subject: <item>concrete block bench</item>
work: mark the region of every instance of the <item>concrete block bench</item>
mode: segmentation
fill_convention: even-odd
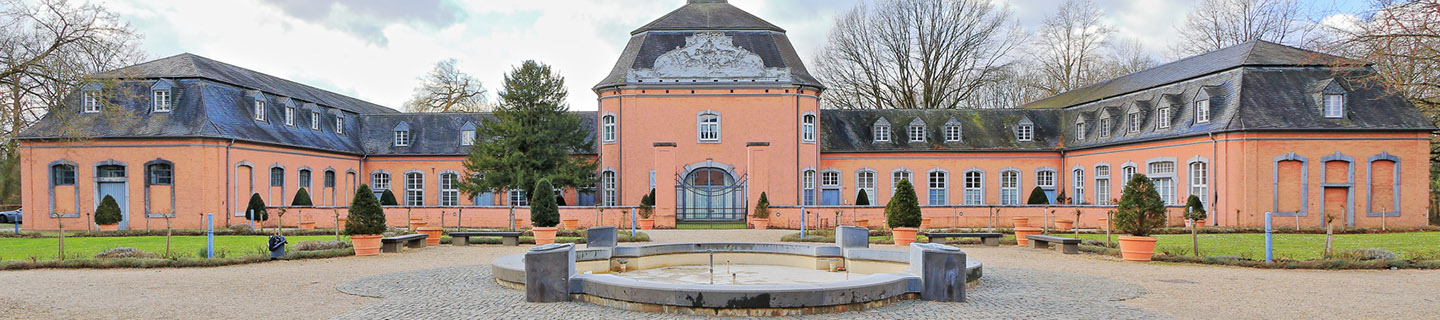
[[[401,245],[411,248],[423,248],[426,244],[427,234],[409,234],[407,235],[403,235],[391,237],[386,237],[381,239],[382,244],[381,251],[387,253],[396,253],[401,251]]]
[[[1060,251],[1065,254],[1075,254],[1079,253],[1078,247],[1081,242],[1080,239],[1062,237],[1046,235],[1027,235],[1026,237],[1034,249],[1050,249],[1050,243],[1053,242],[1061,244]]]
[[[999,246],[999,242],[1003,235],[1002,233],[973,233],[928,233],[922,234],[927,237],[929,242],[933,243],[937,242],[936,239],[940,239],[942,243],[945,238],[980,238],[984,246]]]
[[[506,246],[518,246],[521,232],[504,232],[496,231],[494,232],[453,232],[449,234],[452,239],[450,244],[460,246],[468,246],[468,238],[473,237],[502,237],[502,244]]]

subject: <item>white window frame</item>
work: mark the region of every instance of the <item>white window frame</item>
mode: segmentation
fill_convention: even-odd
[[[152,110],[155,112],[169,112],[173,110],[171,90],[152,90]]]
[[[512,206],[528,207],[530,205],[528,197],[523,190],[509,190],[507,193],[508,203]]]
[[[1151,180],[1162,199],[1167,205],[1172,205],[1177,203],[1177,196],[1175,181],[1178,168],[1176,162],[1172,160],[1160,160],[1147,162],[1147,175]]]
[[[342,115],[336,115],[336,124],[335,133],[343,135],[344,133],[344,116]]]
[[[1138,112],[1132,112],[1127,115],[1127,119],[1128,131],[1131,133],[1136,133],[1140,131],[1142,126],[1143,120],[1142,115]]]
[[[890,133],[891,133],[889,125],[873,125],[874,142],[890,142]]]
[[[101,112],[102,108],[100,101],[100,94],[99,90],[85,90],[82,95],[82,113],[97,113]]]
[[[1210,121],[1210,103],[1211,103],[1210,99],[1201,99],[1194,102],[1195,118],[1196,123],[1206,123]]]
[[[818,117],[813,114],[807,113],[802,115],[801,132],[801,138],[802,142],[812,143],[816,141],[816,124]]]
[[[611,170],[602,171],[602,178],[601,180],[603,192],[602,204],[605,206],[616,206],[618,198],[617,175],[615,171]]]
[[[616,140],[616,119],[614,115],[603,115],[601,119],[602,127],[602,136],[603,142],[610,143],[614,143]]]
[[[944,127],[945,135],[945,142],[961,142],[963,139],[963,134],[962,127],[958,125],[947,125]]]
[[[1111,125],[1111,119],[1107,118],[1100,119],[1100,137],[1105,138],[1109,137],[1112,130]]]
[[[394,133],[394,146],[401,147],[410,146],[410,132],[406,130],[395,130]]]
[[[1209,174],[1208,162],[1201,160],[1193,160],[1188,165],[1188,170],[1189,176],[1187,180],[1190,185],[1190,194],[1198,196],[1202,203],[1208,204],[1208,188]]]
[[[1323,94],[1323,101],[1324,117],[1329,118],[1343,118],[1345,113],[1346,98],[1346,94]]]
[[[259,99],[255,99],[253,105],[253,115],[255,121],[266,121],[266,101]]]
[[[1083,204],[1085,199],[1084,184],[1084,168],[1076,168],[1072,170],[1073,178],[1073,195],[1069,198],[1074,199],[1072,204]]]
[[[984,182],[984,171],[971,169],[962,173],[962,204],[967,205],[983,205],[985,201]]]
[[[1056,181],[1055,177],[1056,171],[1047,169],[1043,169],[1036,172],[1036,185],[1044,189],[1054,189],[1056,185]]]
[[[405,182],[405,206],[424,206],[424,174],[421,172],[408,172],[404,174]]]
[[[295,114],[295,107],[291,106],[286,106],[285,109],[284,119],[287,126],[295,126],[295,120],[294,122]]]
[[[926,127],[922,125],[910,125],[908,129],[909,142],[926,142]]]
[[[1081,122],[1077,122],[1076,125],[1076,140],[1083,140],[1086,133],[1086,125],[1083,121]]]
[[[458,206],[459,204],[458,174],[453,172],[445,172],[440,174],[439,181],[439,206],[451,207]]]
[[[897,186],[902,179],[910,182],[913,188],[914,184],[913,175],[913,171],[904,168],[900,168],[892,171],[892,179],[891,192],[892,196],[895,194]]]
[[[697,140],[701,143],[720,143],[722,134],[721,131],[721,116],[717,113],[710,111],[705,111],[697,116]]]
[[[1137,171],[1137,167],[1132,165],[1127,165],[1122,167],[1122,171],[1121,178],[1123,179],[1123,183],[1128,184],[1128,182],[1134,175]]]
[[[807,205],[815,205],[816,201],[816,186],[817,172],[813,169],[806,169],[802,174],[801,188],[803,193],[802,198],[802,204]]]
[[[1013,169],[1007,169],[1000,172],[1001,176],[1000,185],[1001,205],[1020,205],[1021,171]]]
[[[372,174],[372,179],[371,183],[374,188],[373,191],[378,192],[384,192],[382,191],[390,189],[391,183],[391,177],[389,173],[385,172],[377,172]]]
[[[1029,123],[1019,124],[1016,131],[1016,136],[1018,141],[1025,142],[1034,141],[1034,125]]]
[[[878,197],[876,194],[877,184],[877,175],[876,171],[868,169],[862,169],[856,173],[856,193],[860,190],[864,190],[871,205],[876,205]]]
[[[1111,186],[1110,183],[1110,169],[1109,165],[1102,164],[1095,167],[1094,178],[1095,176],[1095,199],[1094,204],[1099,205],[1110,205]]]
[[[927,172],[927,204],[931,206],[941,206],[949,204],[948,191],[948,171],[936,169]]]
[[[312,130],[320,130],[320,113],[315,111],[311,111],[311,117],[310,126]]]
[[[1170,108],[1166,107],[1162,107],[1157,110],[1157,128],[1160,129],[1170,128],[1172,119],[1171,116]]]
[[[474,145],[476,138],[476,130],[462,130],[460,135],[461,145],[464,146],[469,146]]]

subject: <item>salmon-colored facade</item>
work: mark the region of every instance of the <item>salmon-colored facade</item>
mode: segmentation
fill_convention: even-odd
[[[1428,202],[1430,124],[1412,105],[1380,88],[1352,83],[1347,76],[1372,70],[1313,62],[1319,54],[1264,42],[1252,42],[1185,59],[1011,109],[985,108],[946,110],[822,110],[825,86],[807,72],[782,29],[721,1],[695,1],[635,31],[611,73],[594,87],[598,111],[575,113],[593,125],[595,152],[577,155],[597,160],[599,185],[563,189],[562,219],[578,219],[581,226],[633,226],[635,207],[652,188],[656,194],[656,227],[668,228],[684,223],[745,221],[763,192],[773,206],[772,228],[827,227],[839,223],[883,226],[883,208],[900,178],[910,180],[931,226],[1010,227],[1010,217],[1030,217],[1036,222],[1076,218],[1081,227],[1096,227],[1120,198],[1129,174],[1145,174],[1169,203],[1170,225],[1183,225],[1182,206],[1191,194],[1200,198],[1210,213],[1209,226],[1261,226],[1268,211],[1278,226],[1320,227],[1328,216],[1341,226],[1424,226]],[[462,159],[487,114],[407,114],[192,55],[181,55],[131,67],[130,89],[140,97],[111,103],[136,111],[141,123],[125,128],[98,127],[82,142],[66,139],[58,125],[43,121],[21,138],[25,229],[88,228],[101,195],[118,196],[127,217],[122,229],[160,228],[171,213],[178,228],[202,228],[203,214],[214,213],[220,225],[246,224],[240,213],[251,194],[257,194],[291,225],[302,219],[333,227],[360,184],[392,191],[402,205],[385,209],[392,227],[417,217],[448,228],[529,226],[529,212],[522,194],[460,194],[453,181],[467,175]],[[287,207],[300,187],[309,191],[315,207]],[[1052,204],[1025,206],[1037,187]],[[75,112],[87,117],[87,102],[77,98]],[[855,205],[863,189],[869,205]],[[158,108],[162,90],[168,106]]]

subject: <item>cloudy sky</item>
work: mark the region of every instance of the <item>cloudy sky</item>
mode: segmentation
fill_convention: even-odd
[[[590,88],[610,70],[629,37],[630,31],[684,4],[686,0],[241,0],[206,1],[108,0],[107,4],[146,36],[143,44],[154,59],[187,52],[356,97],[398,109],[410,95],[418,80],[437,61],[449,58],[460,59],[460,69],[481,79],[493,95],[505,72],[525,59],[534,59],[552,65],[566,78],[570,88],[572,110],[594,110],[597,106]],[[857,0],[730,0],[735,5],[786,29],[795,46],[807,60],[821,47],[835,16],[851,8]],[[1156,58],[1176,33],[1175,26],[1199,0],[1101,0],[1096,3],[1106,11],[1106,19],[1122,36],[1137,39],[1154,50]],[[1057,0],[997,0],[1010,6],[1023,27],[1031,30],[1056,9]],[[1363,0],[1302,0],[1311,12],[1353,12],[1363,7]]]

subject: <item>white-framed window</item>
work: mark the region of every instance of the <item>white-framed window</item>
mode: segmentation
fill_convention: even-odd
[[[616,123],[615,116],[611,115],[606,115],[601,118],[602,128],[602,137],[603,141],[608,143],[612,143],[616,141]]]
[[[1341,94],[1326,94],[1324,97],[1324,116],[1327,118],[1340,118],[1344,116],[1345,100],[1345,95]]]
[[[1084,183],[1084,173],[1083,169],[1078,169],[1078,168],[1073,171],[1074,176],[1073,185],[1074,193],[1071,198],[1074,204],[1082,204],[1085,198]]]
[[[1167,204],[1176,204],[1176,194],[1174,178],[1176,171],[1176,163],[1169,161],[1162,161],[1149,163],[1147,168],[1148,174],[1154,184],[1162,200]]]
[[[1112,130],[1110,123],[1110,118],[1101,118],[1099,127],[1100,131],[1100,137],[1104,138],[1109,137]]]
[[[1157,127],[1162,129],[1171,127],[1171,109],[1167,107],[1162,107],[1157,110]]]
[[[962,141],[963,135],[962,131],[962,127],[957,125],[948,125],[944,127],[945,138],[946,142],[958,142]]]
[[[1083,122],[1077,122],[1076,125],[1076,139],[1079,140],[1083,140],[1084,137],[1086,133],[1086,124]]]
[[[710,113],[705,113],[700,115],[699,114],[697,121],[698,137],[701,142],[716,142],[720,141],[721,134],[720,117],[718,114]]]
[[[100,100],[100,92],[97,90],[86,90],[83,92],[82,105],[82,112],[87,113],[98,113],[101,111],[102,107]]]
[[[812,114],[805,114],[802,118],[801,128],[802,142],[814,142],[816,139],[816,116]]]
[[[336,124],[335,133],[343,135],[344,133],[344,124],[345,120],[343,115],[336,115]]]
[[[836,187],[840,186],[840,173],[835,171],[826,171],[821,173],[821,187]]]
[[[921,125],[910,125],[909,128],[909,142],[926,142],[926,137],[925,133],[926,129],[925,126]]]
[[[1027,123],[1023,123],[1018,126],[1016,132],[1016,137],[1018,141],[1033,141],[1034,137],[1034,129],[1033,124]]]
[[[1124,166],[1122,169],[1121,179],[1122,177],[1122,183],[1127,183],[1133,176],[1136,172],[1136,167],[1132,166]]]
[[[295,108],[290,106],[285,106],[284,121],[287,126],[295,126],[294,116],[295,118]]]
[[[1139,132],[1142,126],[1143,120],[1141,114],[1137,112],[1132,113],[1128,114],[1128,124],[1129,132],[1134,133]]]
[[[270,182],[272,187],[283,187],[285,180],[285,169],[281,167],[272,167],[271,170],[271,177]]]
[[[476,139],[476,130],[462,130],[460,138],[462,146],[467,146],[473,145]]]
[[[912,171],[905,169],[900,169],[892,172],[892,187],[891,189],[892,193],[892,197],[895,193],[896,187],[899,185],[900,181],[905,180],[911,183],[913,188],[914,181],[912,177],[913,174]]]
[[[313,111],[310,113],[311,118],[310,119],[310,126],[312,130],[320,130],[320,113]]]
[[[394,131],[394,145],[398,147],[405,146],[410,146],[410,140],[409,131],[403,130]]]
[[[980,171],[968,171],[963,174],[963,204],[968,205],[980,205],[984,203],[983,176],[984,173]]]
[[[523,190],[509,190],[507,193],[511,206],[529,206],[528,198]]]
[[[876,186],[876,172],[868,170],[858,171],[856,175],[856,190],[864,190],[870,204],[875,206],[877,203]]]
[[[405,204],[408,206],[423,206],[424,188],[423,189],[424,178],[422,173],[415,172],[405,173]]]
[[[602,203],[606,206],[613,206],[617,205],[617,196],[618,192],[616,174],[614,171],[607,171],[602,172],[602,181],[603,197]]]
[[[372,174],[372,186],[374,187],[373,191],[377,192],[377,194],[381,193],[385,190],[390,189],[390,184],[391,178],[389,174],[381,172]]]
[[[152,107],[154,112],[170,112],[172,108],[171,90],[154,90],[152,93]]]
[[[327,170],[323,174],[323,187],[330,188],[334,188],[336,185],[336,176],[334,170]]]
[[[440,175],[439,186],[440,195],[439,200],[439,206],[458,206],[459,200],[458,175],[454,173],[443,173]]]
[[[948,205],[948,173],[944,171],[935,170],[928,173],[928,204],[933,206],[936,205]]]
[[[265,112],[266,111],[265,100],[254,100],[253,109],[254,120],[259,121],[265,121],[266,117]]]
[[[1020,171],[1009,170],[1007,171],[1002,171],[1000,179],[1001,205],[1020,205]]]
[[[874,135],[874,142],[890,142],[890,125],[876,125],[873,127]]]
[[[1190,194],[1199,197],[1202,202],[1207,202],[1208,198],[1208,163],[1201,161],[1190,162],[1189,169]]]
[[[1194,102],[1194,106],[1195,110],[1195,121],[1198,123],[1202,123],[1209,122],[1210,118],[1210,99],[1202,99]]]
[[[1036,185],[1042,188],[1055,188],[1055,171],[1047,170],[1036,171]]]
[[[1094,203],[1098,205],[1110,205],[1110,190],[1111,188],[1109,180],[1110,172],[1110,167],[1106,165],[1102,165],[1095,168],[1095,191],[1095,199]]]
[[[307,188],[307,189],[311,188],[312,184],[311,176],[312,174],[311,170],[307,169],[302,169],[298,171],[298,180],[300,188]]]
[[[806,205],[815,205],[816,170],[806,170],[802,173],[802,182],[803,204]]]

